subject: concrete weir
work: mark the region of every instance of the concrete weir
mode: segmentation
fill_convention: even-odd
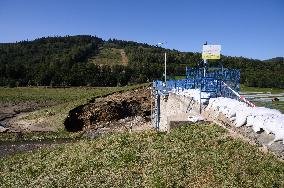
[[[162,131],[170,131],[170,129],[174,127],[173,122],[191,122],[189,118],[193,116],[197,118],[200,104],[195,101],[194,101],[192,97],[185,96],[174,94],[176,93],[169,93],[169,95],[168,96],[164,96],[160,98],[160,118],[159,122],[160,122],[159,126],[159,130]]]
[[[229,133],[232,137],[237,137],[249,142],[250,143],[259,146],[262,151],[270,151],[278,156],[283,159],[284,157],[284,147],[283,140],[275,141],[275,137],[274,134],[268,134],[263,130],[255,132],[252,126],[248,126],[245,123],[243,126],[237,127],[235,121],[226,114],[222,112],[222,110],[218,108],[213,108],[208,104],[208,100],[203,101],[201,107],[199,101],[194,96],[184,95],[182,93],[168,92],[168,95],[160,95],[159,100],[159,116],[157,116],[159,124],[158,129],[159,131],[168,132],[178,124],[190,124],[190,123],[202,120],[202,121],[211,122],[215,123],[227,129]],[[245,103],[235,100],[237,102],[246,105]],[[224,99],[233,100],[233,99],[224,98]],[[262,108],[261,106],[256,108]],[[201,108],[201,114],[200,111],[200,106]]]
[[[176,126],[176,122],[181,122],[183,125],[186,122],[195,122],[201,120],[205,122],[213,122],[226,128],[231,136],[241,138],[259,146],[265,151],[269,150],[275,153],[282,158],[284,157],[284,114],[277,110],[256,106],[239,93],[240,89],[240,71],[235,69],[229,69],[222,67],[196,67],[194,68],[186,67],[186,78],[177,80],[167,80],[164,82],[159,80],[153,81],[152,95],[155,101],[152,110],[152,114],[153,126],[160,131],[167,131]]]

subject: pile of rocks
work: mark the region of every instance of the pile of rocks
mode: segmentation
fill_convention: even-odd
[[[270,145],[274,142],[279,140],[284,141],[284,115],[280,111],[263,107],[249,107],[244,103],[233,99],[220,97],[218,98],[214,98],[210,99],[208,104],[207,109],[211,111],[217,111],[223,114],[228,118],[229,118],[232,123],[235,127],[239,127],[243,126],[252,127],[253,131],[257,133],[258,132],[264,131],[268,134],[272,133],[274,136],[274,140],[270,144]]]

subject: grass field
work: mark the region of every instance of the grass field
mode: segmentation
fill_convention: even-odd
[[[284,113],[284,89],[274,88],[263,88],[251,87],[247,87],[243,85],[241,85],[241,92],[245,93],[243,95],[249,99],[251,101],[258,106],[262,106],[274,109],[277,109]],[[272,98],[275,97],[280,98],[280,101],[276,101],[272,102]]]
[[[25,102],[36,101],[34,102],[50,101],[54,102],[58,104],[72,101],[80,99],[88,99],[108,93],[120,90],[124,89],[123,88],[109,87],[102,87],[92,88],[84,87],[62,88],[58,88],[36,87],[29,87],[7,88],[2,88],[4,87],[0,88],[0,102],[10,102],[14,103]]]
[[[189,126],[183,126],[173,130],[168,134],[154,132],[113,134],[96,140],[84,140],[66,145],[58,146],[54,148],[44,149],[30,153],[19,154],[1,159],[0,160],[0,187],[284,187],[284,163],[278,160],[273,156],[269,154],[262,154],[256,147],[237,139],[233,139],[227,136],[226,130],[216,125],[191,125]]]
[[[244,92],[263,92],[268,93],[266,92],[277,93],[284,93],[284,89],[276,88],[265,88],[253,87],[249,87],[242,84],[241,83],[241,87],[240,90]]]

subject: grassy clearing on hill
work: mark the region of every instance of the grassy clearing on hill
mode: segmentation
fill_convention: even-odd
[[[92,63],[100,65],[102,64],[105,65],[121,65],[123,63],[122,60],[121,51],[120,49],[112,48],[107,48],[105,47],[100,50],[99,54],[89,59],[89,62]]]
[[[269,154],[264,154],[258,151],[257,147],[245,143],[241,140],[228,137],[226,130],[216,125],[204,126],[206,125],[198,125],[182,126],[167,134],[154,132],[113,134],[96,140],[84,140],[77,142],[46,149],[39,150],[32,153],[25,153],[0,159],[0,187],[89,187],[203,187],[284,187],[284,164],[273,156]]]

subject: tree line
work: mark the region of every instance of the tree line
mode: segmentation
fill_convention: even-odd
[[[157,79],[162,79],[164,68],[164,60],[163,53],[166,51],[168,55],[168,63],[167,70],[169,78],[173,78],[177,76],[185,75],[185,66],[192,66],[190,67],[198,66],[202,62],[200,53],[186,52],[181,52],[174,50],[164,49],[160,47],[135,42],[112,39],[105,41],[98,37],[85,35],[77,36],[53,37],[46,37],[30,41],[23,41],[12,43],[0,44],[0,86],[40,86],[38,85],[48,86],[121,86],[133,83],[137,83],[148,82]],[[284,62],[276,60],[270,61],[263,61],[239,57],[222,56],[220,61],[209,61],[210,66],[216,66],[222,63],[224,67],[241,69],[241,82],[247,86],[268,87],[275,87],[284,88]],[[102,65],[89,63],[88,59],[99,54],[101,48],[113,48],[124,49],[129,61],[128,65]]]

